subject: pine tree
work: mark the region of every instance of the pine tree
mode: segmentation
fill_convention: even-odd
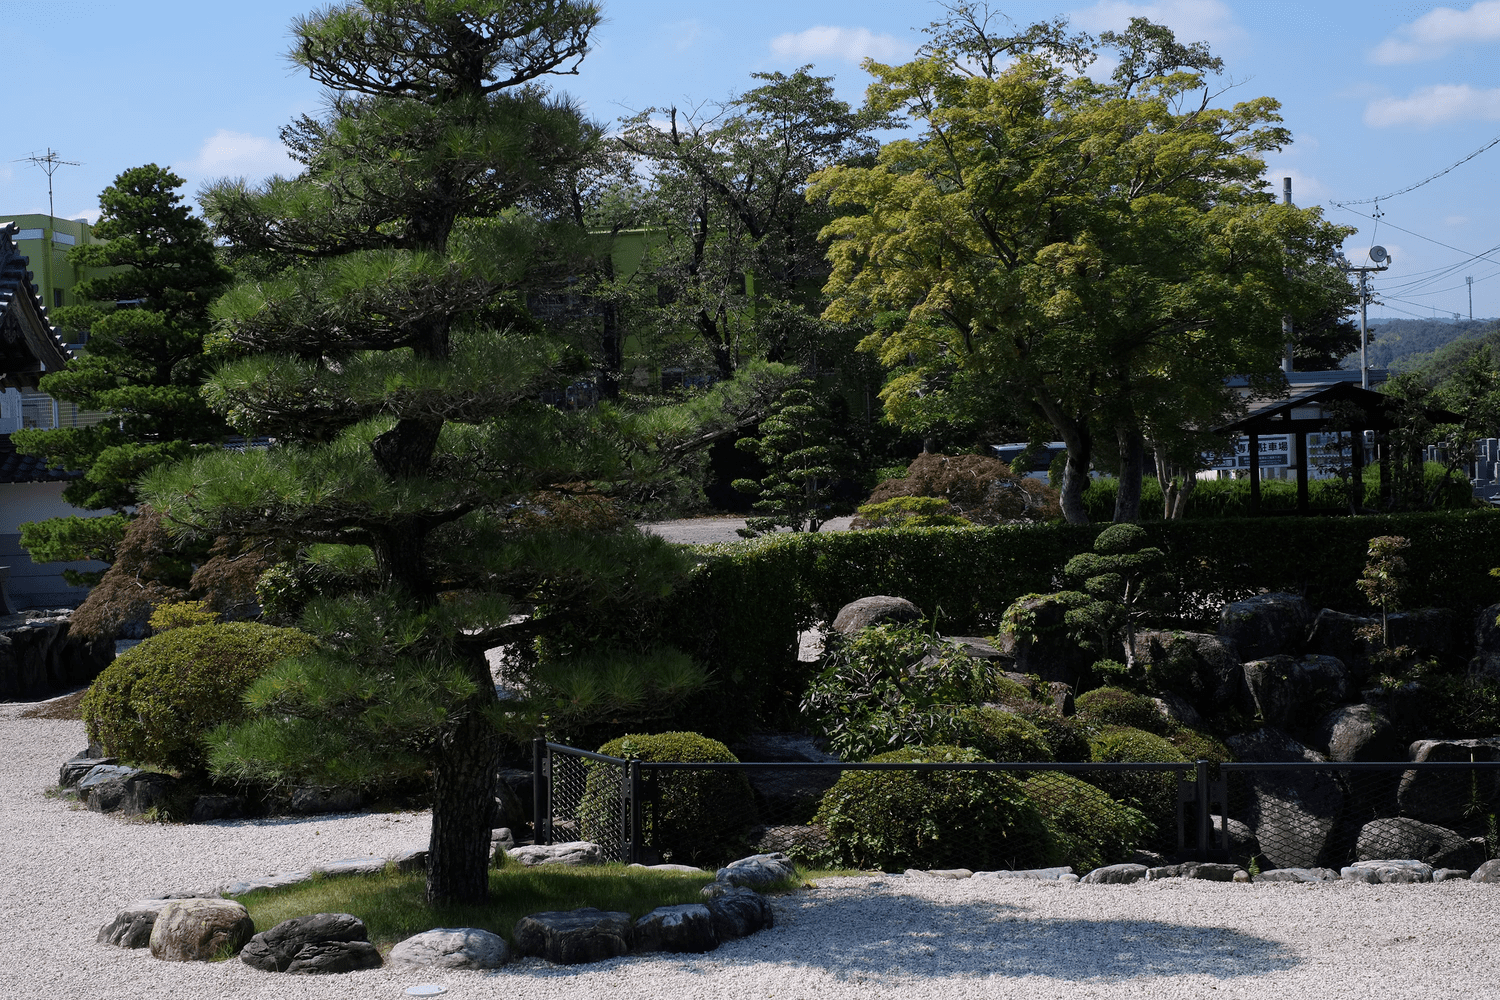
[[[292,57],[331,91],[325,117],[300,119],[283,134],[306,171],[253,188],[231,181],[206,192],[205,207],[249,280],[225,295],[216,310],[238,359],[217,371],[205,393],[236,427],[276,437],[263,451],[205,456],[152,477],[146,492],[174,523],[201,534],[273,535],[298,541],[325,566],[351,569],[346,595],[311,601],[302,623],[326,642],[325,653],[281,665],[249,692],[257,719],[217,737],[211,763],[220,774],[271,782],[377,783],[394,775],[430,774],[433,802],[427,897],[436,902],[478,902],[486,898],[490,817],[499,731],[516,703],[498,701],[484,651],[504,643],[525,647],[603,607],[661,594],[685,567],[676,549],[631,528],[590,485],[626,480],[648,462],[618,440],[632,421],[611,408],[573,414],[541,405],[540,393],[565,386],[587,362],[519,319],[525,290],[568,275],[577,232],[547,215],[568,170],[600,135],[574,108],[538,85],[544,75],[573,72],[600,17],[595,4],[563,0],[356,0],[296,20]],[[655,435],[664,454],[705,433],[681,413],[639,426],[636,445]],[[621,669],[650,688],[654,661],[668,662],[662,690],[682,694],[681,658],[644,653]],[[725,394],[727,410],[756,394]]]
[[[42,391],[90,410],[108,411],[112,418],[89,427],[19,431],[12,436],[18,450],[85,473],[65,489],[63,498],[75,507],[91,510],[115,509],[117,516],[105,518],[56,518],[23,526],[23,542],[37,561],[111,560],[129,519],[124,512],[139,503],[135,482],[149,469],[219,443],[230,431],[222,418],[209,409],[198,393],[209,368],[204,342],[209,329],[208,304],[230,281],[230,272],[218,261],[204,220],[191,214],[178,192],[185,181],[153,163],[123,171],[100,196],[101,217],[93,232],[104,242],[79,245],[68,254],[73,265],[112,271],[79,282],[74,289],[82,304],[58,310],[55,317],[64,329],[89,332],[88,349],[65,369],[41,380]],[[70,584],[96,584],[101,573],[66,572]]]
[[[804,382],[785,391],[759,429],[759,437],[740,438],[735,447],[755,454],[768,471],[760,480],[739,479],[732,484],[737,491],[756,497],[754,508],[759,515],[747,519],[747,527],[739,532],[748,538],[784,527],[796,531],[816,532],[829,519],[851,509],[853,505],[839,502],[834,486],[850,465],[849,451],[837,433],[827,405],[815,395],[811,382]]]

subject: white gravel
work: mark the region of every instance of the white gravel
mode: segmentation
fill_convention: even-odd
[[[423,813],[175,826],[122,822],[43,797],[61,762],[84,745],[80,723],[19,719],[14,704],[0,708],[0,842],[7,860],[0,882],[0,981],[7,996],[34,998],[397,998],[422,981],[444,984],[452,998],[778,998],[1117,998],[1314,998],[1318,1000],[1500,998],[1500,885],[1226,884],[1172,880],[1124,886],[897,877],[825,880],[817,889],[776,899],[777,927],[702,956],[629,957],[589,966],[556,968],[528,959],[491,974],[371,971],[327,978],[273,976],[235,962],[175,964],[93,942],[97,930],[123,904],[163,889],[210,887],[236,876],[263,874],[367,854],[389,854],[426,841],[428,819]]]

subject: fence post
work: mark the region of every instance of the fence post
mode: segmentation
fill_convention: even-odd
[[[546,781],[545,768],[547,752],[547,740],[543,737],[535,737],[533,741],[533,840],[534,844],[550,844],[550,786],[543,788]]]
[[[643,787],[641,767],[639,760],[631,760],[629,767],[629,805],[628,828],[629,844],[628,863],[641,863],[643,853],[640,844],[642,828],[642,791]]]
[[[1209,783],[1209,761],[1200,758],[1196,763],[1197,813],[1198,846],[1200,855],[1205,862],[1211,859],[1210,849],[1211,809]]]

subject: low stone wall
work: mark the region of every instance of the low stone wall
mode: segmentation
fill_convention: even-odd
[[[68,637],[71,609],[34,611],[0,617],[0,701],[33,700],[74,689],[90,683],[114,657],[114,643],[110,641],[88,643]]]

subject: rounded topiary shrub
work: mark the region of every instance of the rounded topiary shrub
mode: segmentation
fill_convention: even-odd
[[[1057,858],[1053,833],[1016,778],[999,771],[852,771],[847,771],[824,796],[816,820],[826,828],[832,851],[843,865],[892,871],[908,868],[1022,869],[1046,866]],[[904,748],[871,758],[873,762],[983,762],[983,756],[973,750],[952,745]]]
[[[952,715],[940,729],[946,730],[944,742],[960,745],[974,750],[987,760],[998,762],[1046,762],[1054,760],[1051,749],[1041,731],[1029,721],[1014,713],[991,707],[980,706],[962,709]]]
[[[1061,762],[1088,762],[1094,758],[1090,741],[1098,728],[1075,717],[1062,717],[1049,707],[1038,711],[1026,713],[1024,717],[1036,728],[1048,745],[1052,759]]]
[[[1114,687],[1100,687],[1080,695],[1076,701],[1076,711],[1080,717],[1099,726],[1122,726],[1141,730],[1161,736],[1168,736],[1177,728],[1177,724],[1162,713],[1151,698]]]
[[[201,770],[205,764],[204,735],[220,725],[239,722],[246,716],[240,699],[247,687],[277,661],[311,652],[317,641],[302,631],[244,622],[177,627],[147,639],[116,658],[96,679],[81,702],[88,739],[101,745],[105,753],[131,761],[185,771]]]
[[[745,835],[755,819],[753,793],[743,771],[674,770],[655,773],[647,779],[648,796],[643,812],[643,838],[646,845],[660,853],[665,862],[716,866],[746,852]],[[651,735],[631,734],[611,740],[597,750],[602,755],[646,762],[738,762],[724,744],[693,732],[671,732]],[[580,835],[587,841],[606,842],[619,836],[618,823],[620,768],[599,762],[589,762],[584,794],[579,807]]]
[[[1147,839],[1147,845],[1154,849],[1169,849],[1175,845],[1178,772],[1174,771],[1087,772],[1086,778],[1117,800],[1139,809],[1152,824],[1153,830]],[[1186,759],[1169,741],[1155,734],[1127,727],[1110,727],[1100,731],[1091,743],[1095,761],[1109,763],[1139,762],[1146,763],[1182,763]]]
[[[1026,794],[1054,829],[1063,863],[1070,865],[1077,871],[1086,872],[1102,866],[1125,862],[1153,833],[1151,821],[1138,810],[1117,801],[1101,789],[1074,776],[1058,772],[1044,772],[1033,775],[1023,784]]]

